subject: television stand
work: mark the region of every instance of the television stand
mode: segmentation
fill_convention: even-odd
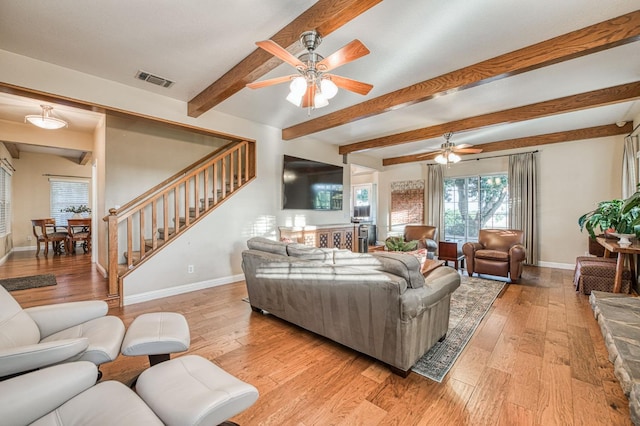
[[[357,224],[349,223],[344,224],[310,225],[302,227],[279,227],[280,239],[287,239],[310,246],[322,248],[332,248],[347,249],[353,251],[357,251],[358,245],[358,228]]]

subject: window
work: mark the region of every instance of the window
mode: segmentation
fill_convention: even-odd
[[[0,236],[4,236],[11,232],[10,226],[11,198],[11,176],[4,168],[0,167]]]
[[[494,175],[478,176],[462,178],[449,178],[444,180],[444,220],[445,226],[443,239],[456,242],[477,241],[479,229],[488,228],[508,228],[508,183],[506,174],[496,174]]]
[[[352,186],[353,214],[351,215],[355,218],[368,218],[371,216],[372,202],[372,184],[364,184],[362,185],[356,185]]]
[[[51,205],[50,216],[55,219],[57,225],[67,226],[67,219],[72,217],[74,213],[60,211],[70,207],[78,207],[82,205],[89,206],[89,182],[82,180],[66,180],[50,179],[50,195]]]

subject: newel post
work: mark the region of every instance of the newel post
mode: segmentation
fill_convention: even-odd
[[[118,280],[119,282],[118,271],[118,223],[117,210],[113,208],[109,209],[108,224],[108,292],[110,297],[119,296],[120,298]]]

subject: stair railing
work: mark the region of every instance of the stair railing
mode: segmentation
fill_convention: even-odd
[[[129,273],[193,225],[253,179],[256,175],[255,158],[255,141],[241,141],[228,144],[194,163],[117,209],[112,208],[104,219],[108,224],[108,288],[109,297],[121,297],[123,278]]]

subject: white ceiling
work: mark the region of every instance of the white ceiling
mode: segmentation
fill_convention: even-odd
[[[1,0],[0,5],[0,49],[62,66],[187,102],[255,49],[255,41],[267,39],[315,3],[311,0],[245,0],[230,2],[204,0],[139,2],[116,0],[100,2],[25,0]],[[372,53],[336,70],[336,74],[373,84],[374,88],[366,97],[341,90],[328,107],[310,112],[284,101],[288,90],[286,84],[255,90],[243,89],[213,109],[279,128],[284,128],[523,47],[637,10],[639,0],[447,0],[385,0],[326,37],[317,51],[325,57],[357,37]],[[328,144],[343,145],[385,135],[640,80],[640,40],[636,42],[447,95],[305,137]],[[638,101],[455,134],[453,142],[476,144],[631,120],[640,110]],[[25,114],[39,112],[39,101],[0,94],[0,120],[23,121]],[[444,140],[438,138],[366,152],[375,157],[386,158],[435,150]],[[70,130],[87,131],[96,117],[58,104],[53,114],[70,122]],[[139,68],[176,82],[168,90],[133,78]],[[284,63],[259,80],[291,74],[292,68]]]

